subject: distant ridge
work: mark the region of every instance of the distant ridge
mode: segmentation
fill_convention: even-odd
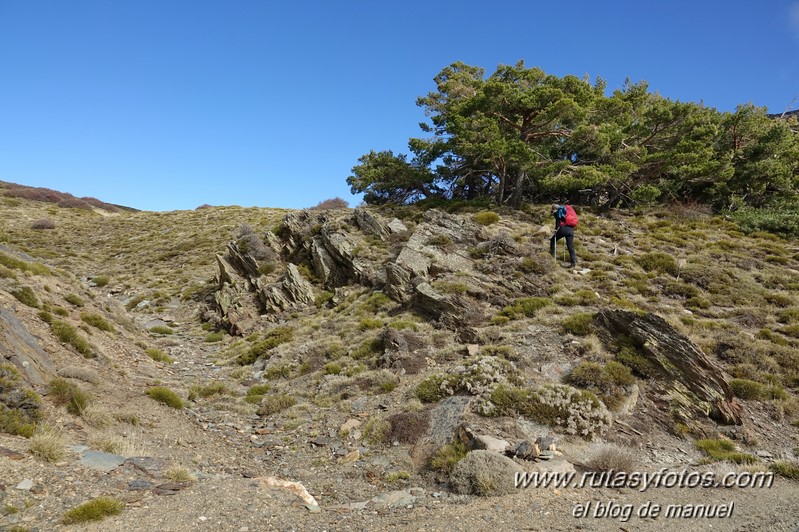
[[[71,194],[42,187],[34,187],[2,181],[0,181],[0,187],[2,194],[8,197],[13,197],[56,204],[60,207],[67,208],[75,208],[87,210],[100,209],[109,212],[138,212],[138,209],[104,202],[98,199],[91,197],[86,197],[78,198]]]

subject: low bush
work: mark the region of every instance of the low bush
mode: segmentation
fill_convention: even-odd
[[[398,442],[402,444],[414,445],[424,435],[428,428],[430,420],[430,412],[426,410],[417,412],[408,412],[398,413],[390,416],[386,419],[391,428],[387,435],[388,443]]]
[[[85,304],[84,300],[78,296],[74,294],[69,294],[65,296],[65,300],[71,304],[77,307],[83,307]]]
[[[92,278],[91,279],[95,286],[99,287],[103,287],[107,286],[110,282],[110,276],[106,275],[99,275]]]
[[[775,462],[769,465],[769,470],[783,477],[794,480],[799,480],[799,462],[795,461],[788,461],[784,460]]]
[[[145,348],[145,354],[155,361],[162,362],[168,364],[172,364],[173,360],[161,350],[156,348]]]
[[[58,340],[65,344],[70,345],[86,358],[93,358],[93,354],[91,346],[87,340],[79,333],[75,327],[63,321],[57,320],[50,321],[51,330]]]
[[[161,386],[156,386],[147,390],[145,393],[150,397],[156,401],[164,404],[172,408],[181,409],[184,407],[184,402],[178,394],[168,388]]]
[[[49,395],[57,406],[65,405],[68,412],[79,417],[90,403],[90,396],[78,386],[70,382],[63,378],[59,377],[50,381],[48,385]]]
[[[22,286],[11,290],[11,295],[15,297],[19,301],[25,305],[34,308],[39,308],[39,303],[32,288],[26,286]]]
[[[666,273],[676,276],[679,272],[678,264],[675,258],[665,253],[659,252],[655,252],[642,255],[638,259],[638,263],[645,271],[650,272]]]
[[[62,520],[63,524],[70,525],[102,520],[107,517],[121,513],[125,507],[125,503],[114,498],[108,497],[99,497],[67,511]]]
[[[96,313],[89,313],[85,312],[81,314],[81,318],[85,323],[102,331],[111,332],[115,330],[113,326],[102,316]]]
[[[578,313],[567,317],[561,322],[560,326],[562,331],[567,334],[572,334],[578,336],[586,336],[592,332],[592,322],[594,317],[594,313]]]
[[[260,416],[264,417],[276,414],[293,406],[297,403],[296,399],[284,393],[279,393],[277,394],[268,396],[263,399],[257,413]]]
[[[239,356],[236,362],[240,365],[249,365],[254,363],[259,358],[268,354],[271,350],[280,345],[289,342],[293,339],[293,335],[294,329],[289,326],[278,326],[268,331],[263,339],[256,342],[249,348],[247,352]]]
[[[515,473],[523,471],[522,467],[508,457],[488,451],[477,450],[469,453],[461,460],[455,466],[450,477],[450,484],[457,493],[469,495],[490,496],[508,495],[518,491],[515,485]]]
[[[46,462],[52,463],[57,462],[63,459],[65,455],[65,450],[63,441],[61,435],[53,429],[42,427],[30,438],[29,453]]]
[[[449,444],[443,446],[436,450],[430,458],[429,462],[429,466],[432,470],[444,473],[450,474],[458,463],[467,455],[469,451],[465,444],[457,440]]]
[[[755,456],[739,452],[735,450],[735,446],[733,442],[729,440],[717,439],[702,439],[695,442],[696,447],[707,455],[712,459],[716,461],[726,461],[738,464],[751,464],[757,462],[757,458]]]
[[[46,230],[55,229],[56,225],[54,221],[50,219],[40,219],[31,223],[31,229],[38,230]]]
[[[636,470],[639,464],[639,457],[632,450],[611,444],[603,444],[593,449],[585,465],[590,471],[611,471],[630,472]]]
[[[496,213],[492,211],[484,211],[477,213],[473,216],[473,220],[478,224],[486,226],[494,224],[500,220],[500,216]]]
[[[37,393],[27,387],[16,367],[8,363],[1,363],[0,368],[0,431],[14,435],[18,435],[28,438],[34,435],[37,423],[43,419],[41,399]]]
[[[504,307],[500,313],[501,316],[505,316],[512,320],[524,317],[532,317],[541,309],[553,303],[550,298],[538,297],[527,297],[516,299],[512,305]]]
[[[167,326],[157,325],[159,326],[154,326],[149,329],[149,333],[150,332],[155,334],[168,335],[174,334],[174,330]]]

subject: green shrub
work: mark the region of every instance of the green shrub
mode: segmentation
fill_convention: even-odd
[[[769,470],[783,477],[794,480],[799,480],[799,462],[793,461],[778,461],[769,465]]]
[[[795,200],[784,200],[774,202],[767,206],[758,208],[745,206],[730,214],[732,218],[745,233],[765,232],[770,233],[777,233],[786,235],[799,236],[799,203]]]
[[[161,386],[156,386],[149,389],[145,392],[151,398],[172,408],[181,409],[184,407],[184,402],[176,393],[168,388]]]
[[[373,357],[380,353],[383,347],[383,341],[379,338],[372,338],[364,341],[356,350],[351,353],[351,358],[358,360],[368,359]]]
[[[747,400],[759,400],[765,397],[766,386],[761,383],[746,379],[732,379],[729,383],[730,389],[736,397]]]
[[[650,272],[657,272],[670,274],[676,276],[679,272],[678,263],[672,256],[661,252],[655,252],[642,255],[638,258],[638,262],[645,271]]]
[[[294,398],[284,393],[278,393],[278,394],[267,396],[261,403],[261,405],[257,412],[260,417],[273,415],[291,407],[297,403]]]
[[[44,322],[49,324],[53,322],[53,317],[51,313],[47,311],[43,310],[42,310],[37,313],[37,314],[40,319]]]
[[[258,385],[254,385],[249,388],[245,397],[245,402],[252,404],[256,404],[260,403],[264,395],[271,389],[270,385],[266,384],[262,384]]]
[[[362,432],[364,441],[373,446],[379,446],[384,444],[391,429],[391,425],[388,421],[377,418],[372,418],[365,424]]]
[[[497,213],[490,211],[481,211],[483,212],[476,213],[473,217],[474,222],[486,226],[491,225],[499,221],[500,217]]]
[[[1,252],[0,253],[0,265],[1,265],[10,269],[16,269],[25,272],[29,272],[35,275],[51,275],[50,269],[42,264],[26,262]]]
[[[63,317],[69,316],[69,314],[70,314],[68,310],[64,308],[59,306],[56,306],[52,308],[53,312],[57,315]]]
[[[380,319],[366,318],[362,318],[359,323],[359,329],[362,331],[379,328],[383,326],[384,322]]]
[[[36,425],[43,417],[41,399],[37,393],[27,387],[16,367],[11,364],[3,363],[0,367],[0,431],[14,435],[18,435],[29,438],[35,433]]]
[[[289,326],[278,326],[267,332],[264,338],[258,341],[251,346],[248,351],[237,358],[237,363],[242,366],[252,364],[259,358],[268,354],[271,350],[280,345],[289,342],[293,339],[293,335],[294,329]]]
[[[50,381],[48,387],[49,391],[49,395],[57,406],[65,405],[68,412],[79,417],[90,403],[90,397],[80,387],[60,377]]]
[[[156,348],[149,348],[145,350],[145,354],[147,354],[152,360],[169,364],[170,364],[174,361],[161,350]]]
[[[92,278],[91,281],[98,287],[104,287],[108,285],[110,281],[110,277],[107,275],[100,275]]]
[[[432,470],[448,474],[452,473],[456,465],[467,455],[469,451],[465,444],[457,440],[449,444],[445,445],[439,448],[430,458],[429,465]]]
[[[149,332],[156,334],[167,335],[175,334],[174,333],[175,331],[169,327],[167,326],[163,326],[160,325],[149,328]]]
[[[528,297],[516,299],[512,305],[504,307],[500,313],[501,316],[505,316],[512,320],[521,318],[522,317],[533,317],[537,311],[553,303],[550,298],[538,297]]]
[[[630,369],[619,362],[611,361],[604,365],[594,362],[584,361],[574,367],[566,378],[566,382],[574,386],[588,390],[599,396],[608,407],[614,408],[621,404],[626,394],[624,387],[633,384],[635,380]]]
[[[568,317],[561,322],[561,329],[564,333],[571,334],[578,336],[586,336],[592,332],[592,322],[594,317],[594,313],[578,313]]]
[[[216,382],[202,386],[196,385],[190,387],[188,399],[192,401],[196,400],[198,397],[203,398],[207,398],[216,395],[226,395],[231,393],[230,390],[226,384],[222,382]]]
[[[745,453],[737,452],[733,443],[729,440],[717,439],[702,439],[695,442],[696,447],[702,451],[715,461],[727,461],[739,464],[751,464],[757,461],[756,457]]]
[[[32,288],[27,286],[23,286],[16,289],[11,290],[11,294],[19,301],[25,305],[34,308],[39,308],[39,303]]]
[[[264,275],[268,275],[272,273],[276,270],[276,265],[271,262],[265,262],[259,265],[258,270],[259,274]]]
[[[434,403],[450,395],[443,389],[442,384],[446,381],[445,377],[438,375],[434,375],[422,381],[415,389],[415,394],[419,400],[425,403]]]
[[[219,342],[223,339],[224,335],[224,333],[220,331],[210,333],[205,337],[204,342],[207,343],[214,343]]]
[[[63,321],[57,320],[53,320],[50,324],[51,330],[58,340],[63,343],[73,347],[86,358],[93,358],[92,347],[87,340],[80,335],[75,327]]]
[[[326,305],[329,301],[333,299],[335,293],[328,291],[323,291],[317,295],[314,302],[317,307],[321,307]]]
[[[84,523],[94,521],[99,521],[109,516],[120,514],[124,510],[125,505],[122,501],[109,497],[99,497],[74,508],[65,513],[61,523],[68,525]]]
[[[342,370],[341,366],[335,362],[330,362],[325,365],[323,369],[325,375],[339,375]]]
[[[96,313],[85,313],[81,313],[81,318],[85,323],[98,329],[103,331],[112,332],[114,331],[114,327],[106,320],[100,315]]]
[[[65,296],[65,300],[73,305],[77,307],[83,307],[85,303],[83,299],[82,299],[78,296],[74,294],[69,294]]]

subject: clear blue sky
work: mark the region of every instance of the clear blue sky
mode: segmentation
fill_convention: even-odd
[[[407,138],[422,135],[417,124],[426,119],[414,100],[435,88],[432,79],[444,66],[459,60],[493,72],[497,66],[522,60],[551,74],[603,77],[612,91],[627,79],[648,81],[652,90],[674,100],[699,101],[725,112],[747,102],[781,113],[799,94],[799,0],[583,1],[566,2],[446,0],[367,1],[129,0],[0,0],[0,180],[54,189],[148,210],[192,209],[202,204],[303,208],[337,195],[357,205],[345,181],[358,158],[371,149],[407,152]]]

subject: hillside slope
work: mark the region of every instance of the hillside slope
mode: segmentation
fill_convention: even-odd
[[[653,490],[584,488],[520,490],[501,498],[475,496],[503,491],[454,463],[469,447],[538,444],[539,457],[519,452],[513,463],[527,470],[595,470],[602,441],[632,452],[623,465],[639,472],[666,468],[720,471],[762,470],[796,463],[799,372],[799,245],[767,234],[744,235],[730,222],[696,210],[677,209],[598,216],[583,211],[577,233],[578,270],[565,269],[546,255],[550,225],[545,208],[532,207],[527,213],[457,214],[412,209],[301,211],[223,207],[164,213],[68,209],[22,198],[0,197],[0,344],[6,365],[0,383],[6,432],[0,433],[2,527],[53,529],[69,509],[95,497],[110,496],[125,502],[125,510],[96,527],[189,530],[201,525],[232,529],[450,527],[452,511],[468,526],[511,530],[529,525],[532,516],[551,529],[606,528],[619,520],[572,520],[573,505],[593,499],[640,505],[649,500],[687,504],[737,502],[735,518],[712,521],[716,530],[769,524],[787,530],[797,522],[797,483],[779,477],[772,489]],[[291,492],[269,488],[270,477],[300,482],[318,502],[307,510]],[[717,440],[735,450],[711,457],[694,442]],[[184,408],[171,408],[146,395],[175,391]],[[634,526],[684,526],[680,521],[637,520]],[[509,459],[492,468],[510,478]],[[73,408],[77,388],[90,399]]]

